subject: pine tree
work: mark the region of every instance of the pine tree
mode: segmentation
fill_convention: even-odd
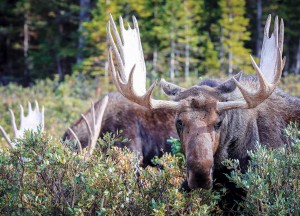
[[[178,45],[181,52],[180,53],[183,58],[179,59],[179,62],[185,66],[180,68],[184,68],[184,77],[188,79],[191,68],[191,63],[195,64],[198,60],[196,54],[197,46],[199,43],[200,38],[200,34],[197,27],[198,27],[201,21],[201,17],[203,5],[203,1],[187,0],[182,0],[178,14],[181,25],[178,32]]]
[[[181,0],[176,0],[174,1],[167,1],[162,7],[162,11],[160,19],[157,22],[158,25],[154,27],[154,31],[157,32],[157,36],[160,42],[159,49],[160,47],[161,57],[165,65],[169,65],[169,75],[171,80],[174,80],[176,72],[177,74],[180,69],[179,66],[178,58],[176,58],[178,53],[178,39],[177,34],[179,29],[182,24],[180,23],[179,14]]]
[[[249,21],[245,16],[245,0],[220,0],[219,3],[220,9],[222,14],[219,23],[221,31],[221,47],[222,55],[221,57],[223,65],[228,69],[226,70],[230,75],[234,72],[238,72],[242,69],[243,71],[248,72],[252,70],[250,66],[250,57],[249,59],[250,50],[244,47],[244,42],[250,40],[250,34],[247,30],[247,28]]]

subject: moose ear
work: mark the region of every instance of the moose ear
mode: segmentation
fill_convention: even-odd
[[[181,92],[185,90],[185,88],[183,88],[172,83],[170,83],[168,82],[163,79],[161,79],[160,83],[161,87],[165,94],[171,97],[173,97],[178,96]]]
[[[215,87],[217,91],[221,93],[226,93],[224,94],[228,93],[233,92],[236,88],[237,87],[235,81],[234,81],[235,78],[238,82],[240,80],[242,76],[242,72],[239,73],[234,76],[234,79],[232,78],[229,79],[225,81],[216,87]]]

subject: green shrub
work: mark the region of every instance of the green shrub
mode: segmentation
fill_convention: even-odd
[[[247,172],[243,174],[239,169],[239,162],[235,160],[228,160],[224,162],[229,168],[233,168],[234,170],[229,178],[237,184],[237,186],[247,190],[247,195],[242,202],[238,204],[242,207],[242,212],[247,215],[300,215],[300,139],[299,141],[300,133],[294,125],[290,125],[286,130],[286,134],[291,138],[291,144],[275,149],[268,149],[264,146],[258,145],[255,151],[248,152],[251,159]]]
[[[153,161],[164,169],[153,167],[148,167],[144,169],[140,167],[140,161],[137,155],[127,149],[121,149],[114,147],[113,142],[124,138],[110,134],[106,134],[99,144],[94,153],[88,162],[82,162],[82,156],[73,151],[70,144],[61,142],[45,134],[27,132],[24,139],[18,139],[16,149],[8,150],[2,150],[0,154],[0,214],[27,214],[32,215],[41,214],[45,215],[54,214],[79,215],[150,215],[197,214],[206,215],[220,212],[216,204],[221,197],[220,193],[202,190],[196,190],[189,194],[179,192],[180,186],[184,179],[185,175],[183,166],[178,166],[178,159],[166,153],[162,158]]]

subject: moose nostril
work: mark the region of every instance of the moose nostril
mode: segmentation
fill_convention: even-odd
[[[188,174],[188,186],[192,189],[201,188],[208,189],[212,188],[213,184],[212,185],[213,181],[212,174],[212,169],[209,170],[205,171],[190,172],[192,171],[189,171]]]

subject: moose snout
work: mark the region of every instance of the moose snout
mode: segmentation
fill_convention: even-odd
[[[213,184],[212,171],[208,171],[211,173],[193,172],[189,172],[188,177],[188,186],[192,189],[201,188],[208,189],[212,188]]]
[[[196,165],[198,166],[194,166],[191,164],[187,163],[187,171],[188,175],[187,179],[188,185],[191,189],[201,188],[208,189],[212,188],[213,184],[213,161],[209,160],[207,160],[204,162],[199,166],[199,164]],[[205,164],[207,166],[202,166]]]

